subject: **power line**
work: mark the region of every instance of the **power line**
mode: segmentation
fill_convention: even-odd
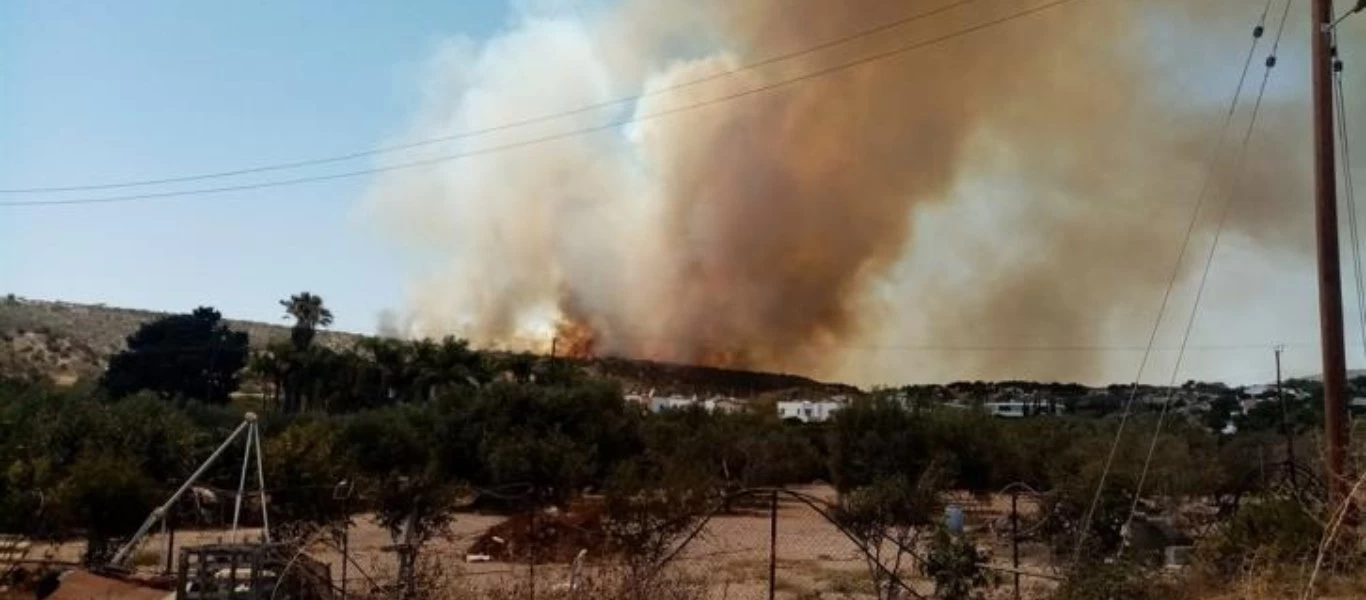
[[[1352,15],[1366,10],[1366,0],[1358,0],[1357,4],[1332,22],[1329,26],[1330,29],[1335,31],[1337,26]]]
[[[575,137],[703,108],[770,91],[796,83],[807,81],[859,66],[939,44],[1080,0],[1054,0],[1049,2],[1005,16],[939,36],[848,61],[790,78],[780,80],[739,92],[627,119],[540,137],[427,159],[318,176],[313,176],[236,185],[162,192],[61,200],[3,201],[0,207],[76,205],[112,203],[250,190],[336,180],[435,165],[460,159]]]
[[[0,194],[23,194],[97,190],[147,186],[222,178],[316,166],[385,154],[498,132],[598,110],[634,103],[647,98],[713,81],[825,50],[935,16],[979,0],[958,0],[949,4],[923,11],[798,50],[788,52],[743,65],[737,68],[700,77],[630,96],[626,96],[553,113],[406,143],[380,147],[338,155],[190,175],[93,184],[0,189]]]
[[[1337,37],[1334,31],[1333,36],[1333,54],[1334,86],[1338,132],[1341,146],[1341,166],[1348,213],[1351,244],[1351,256],[1353,263],[1359,326],[1364,349],[1366,347],[1366,283],[1363,279],[1363,267],[1357,211],[1355,199],[1351,157],[1349,130],[1347,123],[1347,109],[1343,81],[1343,62],[1338,55]]]
[[[1111,345],[1098,344],[1092,345],[976,344],[953,344],[931,343],[909,344],[858,344],[835,342],[797,342],[783,344],[784,347],[827,348],[873,352],[907,352],[985,353],[998,352],[1040,353],[1171,352],[1180,350],[1181,346]],[[602,336],[601,343],[618,342],[648,343],[655,342],[693,342],[709,350],[741,349],[752,346],[747,340],[739,338],[727,341],[718,339],[688,336],[643,336],[615,333]],[[220,344],[197,344],[178,346],[174,348],[140,348],[134,351],[138,355],[181,354],[189,352],[226,350],[231,346],[225,342]],[[1244,343],[1189,345],[1184,350],[1214,352],[1264,350],[1270,342],[1250,342]],[[1285,347],[1312,348],[1317,344],[1303,342],[1291,344],[1278,344]],[[249,341],[248,351],[268,351],[269,347],[251,346]],[[267,338],[272,341],[283,342],[285,337]],[[328,346],[330,350],[347,350],[348,346],[338,348]],[[520,341],[535,341],[530,338],[519,338]]]
[[[1273,0],[1268,0],[1252,32],[1253,38],[1244,61],[1239,79],[1219,133],[1211,149],[1206,173],[1167,284],[1142,357],[1129,394],[1125,402],[1116,432],[1108,453],[1095,491],[1079,529],[1073,559],[1074,567],[1079,564],[1087,533],[1092,522],[1113,464],[1135,401],[1143,373],[1146,367],[1167,309],[1171,294],[1179,277],[1180,272],[1213,179],[1212,172],[1217,170],[1222,149],[1240,100],[1250,69],[1251,63],[1264,32],[1266,22]]]
[[[1232,184],[1228,197],[1221,208],[1211,244],[1203,266],[1192,308],[1184,328],[1181,346],[1172,369],[1169,387],[1174,386],[1185,354],[1185,348],[1194,326],[1223,229],[1232,205],[1236,202],[1238,187],[1244,167],[1251,137],[1255,129],[1265,93],[1277,59],[1277,53],[1293,0],[1286,0],[1285,6],[1271,53],[1266,62],[1266,68],[1232,173]],[[1160,435],[1176,390],[1172,387],[1163,401],[1136,485],[1130,509],[1125,522],[1126,527],[1135,516]]]

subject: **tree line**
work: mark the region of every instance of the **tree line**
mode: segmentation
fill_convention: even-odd
[[[699,408],[654,413],[626,400],[618,384],[591,376],[575,365],[530,355],[482,352],[457,339],[411,341],[365,338],[346,350],[316,344],[316,331],[333,320],[319,297],[302,293],[282,302],[295,322],[290,337],[252,355],[245,335],[228,330],[215,310],[206,308],[148,323],[133,334],[98,383],[61,388],[40,382],[0,380],[0,531],[44,538],[85,537],[90,560],[99,561],[209,454],[249,409],[261,409],[266,477],[273,527],[335,522],[350,513],[372,511],[394,532],[411,520],[419,537],[432,534],[471,503],[494,503],[510,509],[567,504],[586,494],[606,497],[626,515],[644,499],[670,498],[672,510],[696,510],[743,488],[829,482],[839,493],[842,519],[882,536],[892,525],[923,526],[934,521],[937,491],[950,489],[986,494],[1017,482],[1045,492],[1050,522],[1041,530],[1060,553],[1085,538],[1089,557],[1111,556],[1122,544],[1121,530],[1137,487],[1156,416],[1142,413],[1130,420],[1093,519],[1084,519],[1115,439],[1118,419],[1074,416],[1003,420],[975,411],[906,402],[890,391],[860,396],[826,423],[783,422],[771,410],[709,413]],[[1282,421],[1226,436],[1196,419],[1169,419],[1142,493],[1174,504],[1254,493],[1266,484],[1255,476],[1283,446]],[[220,491],[236,489],[234,468],[213,469],[203,484]],[[244,375],[264,381],[262,397],[234,397]],[[354,501],[339,502],[334,490],[344,480],[355,487]]]

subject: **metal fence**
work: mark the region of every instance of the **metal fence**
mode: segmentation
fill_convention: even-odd
[[[744,600],[838,598],[925,598],[934,594],[934,583],[922,572],[923,544],[898,545],[887,539],[875,549],[839,524],[833,516],[832,493],[778,489],[755,489],[732,494],[706,514],[698,515],[657,560],[643,569],[613,554],[595,556],[589,547],[570,554],[562,548],[511,553],[507,556],[483,556],[473,552],[492,531],[480,523],[465,523],[465,531],[425,543],[412,571],[405,575],[395,547],[363,548],[354,555],[331,555],[334,564],[347,564],[349,576],[335,587],[351,597],[519,598],[596,598],[600,597]],[[1036,567],[1020,566],[1016,532],[1019,521],[985,507],[967,505],[974,527],[973,537],[1005,550],[980,566],[998,575],[991,579],[1006,597],[1035,597],[1048,590],[1057,576],[1036,566],[1050,561],[1037,543],[1026,543]],[[548,518],[536,519],[533,513],[500,521],[525,523],[529,527],[547,527]],[[631,578],[649,579],[648,585],[667,588],[634,593],[629,590]],[[1003,500],[1003,506],[1018,506],[1022,501],[1017,494]]]
[[[326,568],[332,599],[490,598],[512,600],[602,598],[685,600],[719,599],[916,598],[932,596],[935,587],[922,571],[925,536],[902,547],[887,540],[873,548],[834,519],[835,492],[826,487],[796,489],[750,489],[728,495],[701,514],[689,515],[687,524],[646,564],[632,563],[619,552],[603,550],[601,522],[578,521],[542,510],[516,514],[457,513],[449,532],[413,548],[394,543],[391,533],[368,518],[357,514],[350,522],[292,532],[291,546]],[[1012,505],[1024,514],[1033,507],[1029,495],[1010,489],[985,503],[968,497],[949,499],[968,513],[969,536],[996,552],[981,567],[998,574],[993,581],[1001,598],[1012,597],[1018,584],[1021,597],[1040,597],[1057,577],[1043,566],[1055,562],[1037,541],[1024,541],[1023,564],[1015,545],[1029,529],[1010,517]],[[144,571],[164,570],[165,558],[191,546],[216,543],[224,534],[221,530],[169,530],[149,537],[139,553]],[[512,546],[536,539],[552,540],[498,552],[498,542]]]

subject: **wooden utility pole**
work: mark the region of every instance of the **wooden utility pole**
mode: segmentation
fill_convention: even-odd
[[[1291,484],[1297,497],[1299,497],[1299,488],[1297,478],[1297,467],[1295,459],[1294,437],[1293,426],[1289,418],[1288,411],[1283,392],[1282,382],[1281,357],[1283,350],[1283,345],[1278,345],[1274,347],[1276,375],[1276,390],[1278,403],[1281,410],[1281,422],[1282,432],[1286,439],[1287,447],[1287,457],[1286,466]]]
[[[1322,373],[1324,388],[1325,435],[1331,506],[1347,496],[1347,446],[1348,428],[1345,392],[1346,380],[1343,317],[1336,194],[1334,116],[1331,27],[1334,20],[1332,0],[1312,0],[1311,37],[1312,92],[1315,170],[1315,193],[1319,305],[1321,332]]]

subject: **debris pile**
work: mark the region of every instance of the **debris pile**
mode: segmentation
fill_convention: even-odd
[[[493,560],[505,562],[571,562],[580,551],[586,549],[593,555],[601,556],[607,552],[608,538],[604,525],[604,508],[598,504],[574,505],[568,510],[551,509],[539,512],[518,514],[492,527],[477,539],[467,551],[467,556],[486,556]]]

